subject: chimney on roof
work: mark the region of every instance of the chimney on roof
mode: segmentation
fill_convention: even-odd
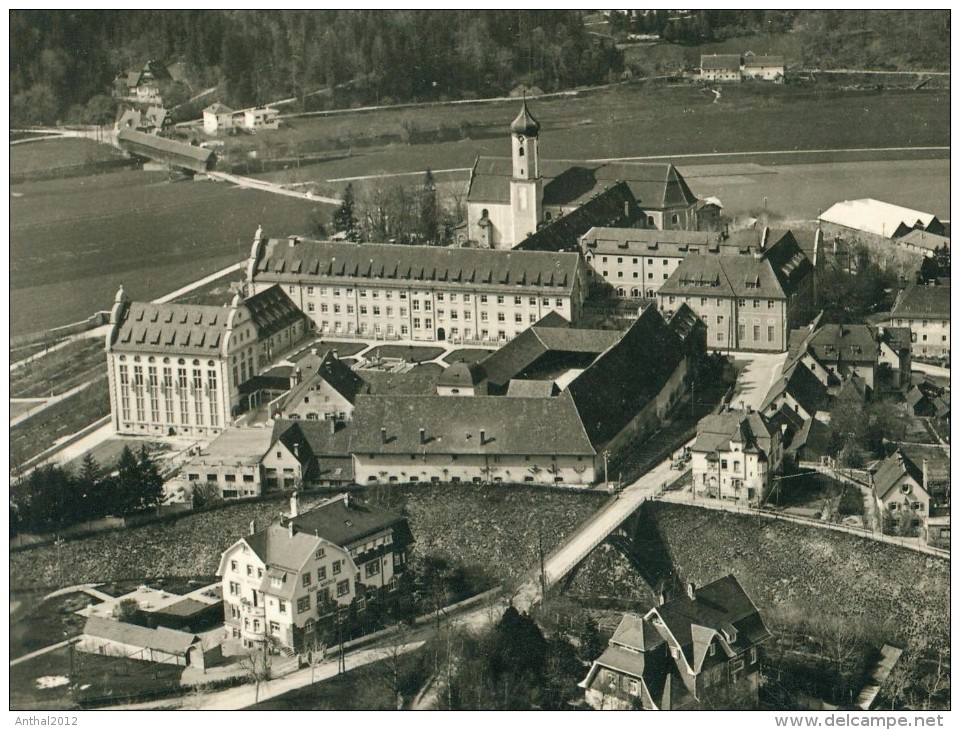
[[[345,492],[343,495],[343,503],[345,508],[349,508],[350,504],[350,497],[349,492]]]
[[[249,526],[249,530],[248,534],[252,535],[255,534],[256,530],[256,521],[255,519],[250,521]]]
[[[380,431],[381,443],[386,443],[387,441],[387,430],[385,427],[381,427]]]
[[[696,600],[696,596],[695,583],[689,580],[686,584],[686,592],[688,597],[692,600]]]
[[[290,518],[296,518],[299,514],[299,505],[298,492],[294,491],[290,498]]]
[[[292,386],[296,386],[301,382],[302,374],[299,366],[296,366],[291,376],[291,382]]]
[[[928,461],[925,457],[922,462],[922,486],[925,491],[929,491],[928,488],[928,481],[929,477],[928,470]]]
[[[288,237],[288,244],[290,248],[294,248],[299,242],[299,238],[296,236],[292,236]]]
[[[485,429],[480,429],[479,433],[480,443],[483,446],[486,442],[486,434]]]
[[[310,351],[311,355],[316,356],[318,355],[318,349],[315,347],[311,347]]]
[[[420,444],[425,444],[426,442],[426,433],[425,428],[421,427],[420,429],[419,427],[419,436]]]
[[[660,606],[664,605],[666,601],[665,595],[663,591],[661,590],[658,594],[657,599]]]
[[[295,529],[294,524],[292,520],[291,520],[287,522],[289,538],[293,537],[295,533]]]
[[[293,450],[295,458],[299,461],[299,443],[294,443],[293,446]]]
[[[339,360],[339,356],[338,351],[337,349],[333,349],[331,352],[334,359]]]

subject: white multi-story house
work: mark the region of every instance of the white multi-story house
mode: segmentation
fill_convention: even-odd
[[[246,300],[237,294],[230,305],[222,307],[165,303],[132,302],[120,287],[110,314],[110,327],[105,340],[113,426],[117,433],[210,436],[220,433],[246,405],[241,386],[268,364],[268,357],[290,347],[310,332],[309,322],[279,288],[267,289]]]
[[[297,494],[293,494],[289,515],[276,524],[241,538],[222,554],[218,572],[223,584],[224,612],[228,638],[240,643],[245,649],[257,648],[266,642],[293,651],[309,650],[321,643],[329,643],[339,623],[365,609],[370,601],[386,600],[397,588],[398,577],[404,571],[412,538],[405,519],[392,513],[351,500],[345,493],[300,514]]]
[[[698,425],[697,437],[691,449],[694,494],[696,498],[714,498],[748,504],[755,504],[763,501],[769,490],[772,475],[776,473],[782,460],[781,432],[762,414],[751,409],[747,411],[730,411],[705,417]]]
[[[244,111],[244,127],[249,130],[256,131],[267,129],[274,130],[279,128],[278,110],[268,107],[257,107],[252,109],[248,109]]]
[[[584,268],[579,254],[532,251],[501,251],[304,240],[296,238],[266,240],[258,229],[247,268],[248,290],[252,294],[278,284],[324,335],[393,339],[507,342],[549,312],[558,312],[571,322],[579,319],[587,292]]]
[[[908,328],[911,332],[911,350],[913,357],[924,359],[950,359],[950,287],[948,278],[944,283],[930,284],[912,284],[899,295],[890,315],[889,322],[891,326]]]

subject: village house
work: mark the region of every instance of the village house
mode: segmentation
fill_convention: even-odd
[[[889,325],[901,328],[908,328],[911,333],[911,356],[921,359],[943,359],[950,361],[950,292],[949,279],[944,279],[942,283],[926,284],[912,283],[899,294],[890,314]]]
[[[785,408],[796,414],[803,420],[816,418],[819,412],[828,410],[829,398],[827,386],[817,378],[806,364],[798,360],[791,363],[772,386],[765,397],[760,409],[768,418],[781,409]]]
[[[289,390],[269,404],[270,416],[290,419],[347,421],[351,418],[356,397],[359,393],[368,391],[367,383],[347,365],[342,362],[335,351],[328,352],[321,358],[314,347],[309,354],[297,361],[291,374]]]
[[[275,130],[279,128],[279,112],[275,109],[268,107],[254,107],[256,108],[244,110],[243,124],[246,129],[256,132],[262,130]]]
[[[776,83],[783,83],[785,74],[784,58],[780,55],[757,55],[749,51],[744,54],[740,70],[744,80],[753,80],[768,81]]]
[[[586,677],[581,683],[588,704],[596,710],[671,710],[694,709],[731,691],[756,704],[758,697],[762,644],[771,636],[756,606],[732,574],[699,588],[688,582],[686,595],[662,603],[641,616],[633,613],[625,614],[603,654],[594,661]]]
[[[780,431],[760,412],[749,409],[745,411],[729,410],[719,414],[708,415],[698,423],[696,440],[691,448],[694,497],[706,497],[733,501],[747,505],[761,504],[770,490],[772,476],[778,471],[783,455]]]
[[[511,249],[536,234],[541,225],[549,225],[552,232],[525,247],[542,250],[576,247],[575,238],[584,233],[592,226],[629,225],[667,229],[691,229],[695,227],[697,199],[674,166],[670,164],[545,161],[539,157],[540,125],[524,102],[519,114],[510,126],[511,158],[478,156],[471,171],[467,197],[467,238],[486,248]],[[552,222],[574,213],[582,206],[587,209],[564,226],[551,226]]]
[[[321,421],[276,419],[273,424],[271,442],[261,462],[267,488],[297,488],[301,485],[312,487],[348,486],[354,483],[353,462],[350,451],[352,423],[333,419]]]
[[[245,300],[238,293],[228,307],[168,303],[132,302],[120,287],[111,310],[106,345],[113,428],[121,434],[216,436],[250,405],[242,386],[266,366],[260,332],[276,342],[276,351],[291,347],[310,332],[309,321],[280,290],[264,291]]]
[[[949,253],[950,245],[950,238],[945,235],[940,235],[924,229],[913,229],[896,239],[896,244],[909,251],[928,257],[943,252]]]
[[[751,230],[736,232],[731,240],[744,240],[742,247],[727,246],[720,252],[688,253],[655,293],[661,310],[668,314],[684,303],[702,318],[708,329],[707,347],[714,350],[739,350],[781,352],[786,351],[790,330],[811,320],[814,312],[816,293],[816,261],[811,263],[790,231],[778,232],[765,228],[758,232]]]
[[[158,134],[168,129],[173,124],[169,114],[165,108],[157,106],[149,106],[145,111],[134,108],[124,109],[116,125],[118,130],[129,129],[150,134]]]
[[[150,59],[139,69],[130,70],[126,72],[124,85],[126,90],[126,97],[144,104],[151,104],[162,106],[161,84],[171,81],[171,76],[165,64]]]
[[[180,469],[180,479],[191,492],[199,486],[205,484],[216,489],[218,497],[225,500],[250,498],[260,496],[264,490],[264,483],[261,462],[271,443],[271,429],[262,427],[232,428],[226,429],[207,446],[195,446],[196,453]]]
[[[882,461],[873,476],[873,492],[881,513],[896,521],[909,520],[908,527],[922,530],[925,522],[931,511],[931,500],[928,484],[926,459],[921,469],[899,449]]]
[[[254,530],[223,552],[217,574],[222,578],[226,631],[232,649],[253,649],[271,643],[285,653],[305,651],[332,640],[331,636],[346,613],[364,611],[371,602],[387,600],[397,589],[398,577],[404,572],[413,538],[405,519],[393,513],[352,500],[346,492],[302,513],[296,492],[291,499],[289,515],[261,531]]]
[[[586,293],[584,266],[578,253],[461,249],[364,243],[360,244],[297,239],[267,240],[258,232],[247,267],[247,286],[251,294],[279,284],[323,335],[443,341],[491,343],[508,341],[553,310],[574,322],[580,317]]]
[[[701,55],[700,62],[700,80],[709,83],[738,83],[742,82],[741,67],[741,58],[739,54],[712,54],[708,55]]]
[[[860,377],[871,391],[884,386],[894,390],[904,390],[909,386],[911,369],[910,330],[899,327],[878,327],[862,324],[819,324],[819,315],[809,326],[791,331],[788,356],[784,366],[785,373],[796,363],[802,363],[833,393],[837,392],[845,379],[852,377]],[[889,381],[881,384],[882,367],[889,371]]]
[[[203,109],[203,129],[206,134],[213,135],[228,131],[234,127],[234,110],[219,102],[216,102]]]

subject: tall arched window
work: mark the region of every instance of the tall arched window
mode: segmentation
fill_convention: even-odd
[[[523,146],[520,146],[518,149],[518,156],[523,157],[524,155],[524,150]]]

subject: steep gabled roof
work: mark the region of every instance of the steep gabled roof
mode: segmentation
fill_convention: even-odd
[[[675,167],[668,163],[618,162],[540,160],[540,172],[544,179],[543,202],[544,207],[565,207],[583,204],[599,192],[618,182],[624,182],[642,209],[660,210],[667,208],[693,206],[698,200]],[[510,181],[512,177],[512,160],[507,157],[478,157],[473,168],[467,200],[473,203],[510,204]]]
[[[278,284],[269,287],[245,300],[246,305],[257,330],[258,339],[262,341],[300,321],[306,324],[309,320]]]
[[[804,363],[797,361],[791,366],[771,388],[764,400],[760,410],[765,412],[773,402],[785,394],[789,394],[811,416],[815,415],[817,411],[825,409],[829,399],[827,388],[809,369]]]
[[[748,55],[744,57],[743,66],[747,68],[770,67],[779,67],[784,65],[784,57],[781,55]]]
[[[351,498],[347,502],[341,497],[336,497],[291,519],[296,533],[315,534],[337,545],[349,548],[371,536],[388,529],[395,530],[394,542],[398,544],[408,544],[413,541],[406,518],[391,511]]]
[[[130,129],[122,129],[117,136],[118,142],[125,142],[152,150],[158,153],[173,154],[182,156],[196,162],[207,164],[213,152],[209,149],[180,142],[155,135],[147,134]],[[134,147],[134,152],[138,151]]]
[[[882,461],[873,476],[873,482],[876,493],[881,499],[885,499],[892,488],[905,476],[914,480],[922,489],[923,481],[922,470],[908,457],[899,449]]]
[[[601,191],[574,210],[551,221],[515,246],[513,250],[544,251],[579,251],[579,242],[581,237],[592,228],[599,226],[630,226],[638,217],[637,204],[627,183],[619,182]]]

